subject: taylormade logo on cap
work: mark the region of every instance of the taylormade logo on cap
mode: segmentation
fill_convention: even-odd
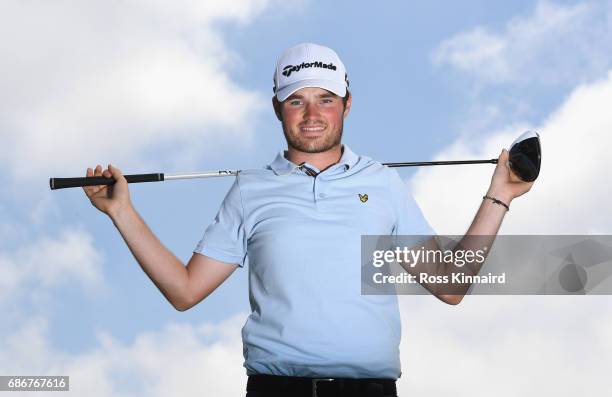
[[[303,43],[287,49],[278,60],[274,75],[274,92],[278,100],[282,102],[289,96],[301,88],[310,87],[316,87],[328,90],[339,96],[345,97],[348,84],[347,74],[344,65],[336,53],[330,48],[311,43]]]
[[[326,64],[321,61],[309,63],[302,62],[299,66],[288,65],[283,68],[282,75],[289,77],[292,72],[297,72],[304,68],[314,67],[330,69],[337,70],[336,66],[333,65],[333,63]]]

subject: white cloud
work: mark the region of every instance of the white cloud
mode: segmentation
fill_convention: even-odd
[[[501,31],[497,32],[482,26],[458,34],[442,42],[432,54],[432,61],[438,65],[449,65],[473,75],[481,81],[493,83],[566,84],[570,86],[601,75],[612,63],[609,54],[612,50],[612,7],[610,1],[598,1],[566,5],[540,0],[531,15],[516,17],[509,20]]]
[[[608,376],[611,366],[612,345],[608,342],[612,324],[605,314],[612,310],[612,301],[607,297],[547,296],[531,297],[472,296],[458,306],[448,306],[431,297],[412,297],[401,300],[404,328],[401,347],[403,374],[398,383],[398,395],[457,396],[490,396],[545,395],[549,396],[602,395],[609,389]]]
[[[542,148],[542,165],[541,174],[530,192],[514,201],[499,233],[512,234],[577,234],[612,233],[612,208],[607,201],[612,195],[609,171],[612,167],[612,159],[609,155],[609,149],[612,145],[612,113],[609,109],[612,98],[612,71],[605,79],[576,88],[563,104],[539,126],[534,126],[536,130],[541,132]],[[489,185],[494,165],[471,165],[465,166],[423,168],[416,174],[411,183],[418,201],[425,215],[439,234],[463,234],[467,229]],[[530,126],[518,123],[485,136],[460,138],[436,155],[436,159],[496,158],[502,147],[506,147],[524,130]]]
[[[56,350],[50,345],[47,334],[47,319],[40,317],[32,318],[12,334],[0,341],[0,358],[10,357],[10,361],[0,359],[0,374],[70,375],[70,392],[75,395],[88,396],[121,396],[130,397],[143,396],[199,395],[203,394],[217,396],[243,395],[246,384],[245,370],[242,366],[242,346],[240,338],[240,329],[246,318],[246,314],[241,313],[215,325],[168,324],[162,330],[142,333],[128,344],[119,342],[106,332],[98,332],[98,345],[91,351],[72,354]],[[36,392],[31,395],[42,396],[46,393]]]
[[[44,237],[24,243],[11,252],[0,252],[0,304],[9,301],[19,301],[25,295],[33,296],[63,285],[79,286],[89,293],[101,292],[103,285],[103,280],[101,264],[103,260],[102,254],[94,247],[92,237],[87,232],[71,229],[64,229],[55,237]]]
[[[529,125],[518,118],[488,134],[461,136],[437,154],[436,159],[494,158],[525,129],[539,130],[542,140],[542,171],[532,190],[513,202],[500,231],[505,234],[610,234],[612,222],[610,171],[612,164],[608,151],[612,143],[612,114],[609,109],[612,98],[612,71],[597,72],[602,65],[610,66],[612,58],[609,54],[611,21],[608,3],[592,3],[566,6],[540,2],[533,16],[512,19],[502,34],[494,34],[481,27],[448,40],[437,49],[438,60],[474,74],[481,81],[515,83],[546,81],[550,84],[571,71],[576,74],[568,78],[572,91],[559,107],[539,123]],[[399,383],[401,394],[487,396],[546,395],[565,396],[606,394],[612,349],[608,336],[612,330],[612,323],[603,315],[611,310],[609,296],[469,296],[458,306],[448,306],[431,297],[412,297],[402,300],[404,332],[402,348],[403,376]],[[494,165],[422,168],[410,182],[424,214],[439,234],[465,234],[490,183]],[[476,103],[475,115],[493,105]],[[575,65],[587,65],[582,71]],[[577,35],[568,42],[570,33]],[[589,81],[576,86],[576,81]]]
[[[264,9],[268,0],[198,1],[194,0],[174,2],[132,0],[121,2],[87,1],[32,2],[15,0],[3,2],[0,17],[0,83],[3,88],[0,93],[0,133],[4,142],[0,154],[0,162],[14,177],[33,177],[42,172],[74,172],[94,162],[111,162],[133,166],[146,160],[146,153],[155,147],[172,147],[178,152],[183,148],[185,158],[199,149],[204,135],[227,141],[239,136],[246,143],[253,129],[253,118],[265,103],[258,94],[244,89],[231,79],[229,71],[240,65],[240,57],[228,49],[220,31],[220,21],[240,26],[248,23]]]

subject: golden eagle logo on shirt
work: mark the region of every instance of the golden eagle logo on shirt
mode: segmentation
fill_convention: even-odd
[[[362,203],[365,203],[368,199],[368,195],[366,194],[358,194],[359,198]]]

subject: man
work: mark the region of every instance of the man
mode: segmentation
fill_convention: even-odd
[[[241,171],[222,204],[214,221],[206,230],[186,267],[159,242],[132,206],[126,181],[117,167],[87,169],[87,176],[102,175],[117,179],[113,187],[98,186],[83,188],[95,207],[109,215],[144,271],[177,310],[187,310],[205,298],[248,259],[251,312],[243,328],[245,366],[249,376],[247,397],[278,395],[341,395],[396,396],[395,381],[401,374],[399,358],[400,324],[396,296],[369,296],[360,294],[360,235],[430,235],[434,234],[396,172],[366,157],[357,155],[341,142],[344,120],[350,112],[352,100],[344,65],[332,49],[306,42],[289,49],[280,58],[275,69],[273,106],[289,146],[266,169]],[[510,202],[530,189],[532,185],[513,178],[506,164],[508,154],[503,150],[486,196],[496,200],[484,199],[466,235],[495,236]],[[463,295],[445,295],[426,285],[439,298],[450,304],[458,304]]]

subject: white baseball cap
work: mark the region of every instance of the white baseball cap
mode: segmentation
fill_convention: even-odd
[[[277,98],[281,102],[298,90],[305,87],[316,87],[328,90],[339,96],[344,97],[349,83],[345,67],[336,52],[327,47],[311,43],[302,43],[288,49],[279,58],[274,74],[274,92]]]

